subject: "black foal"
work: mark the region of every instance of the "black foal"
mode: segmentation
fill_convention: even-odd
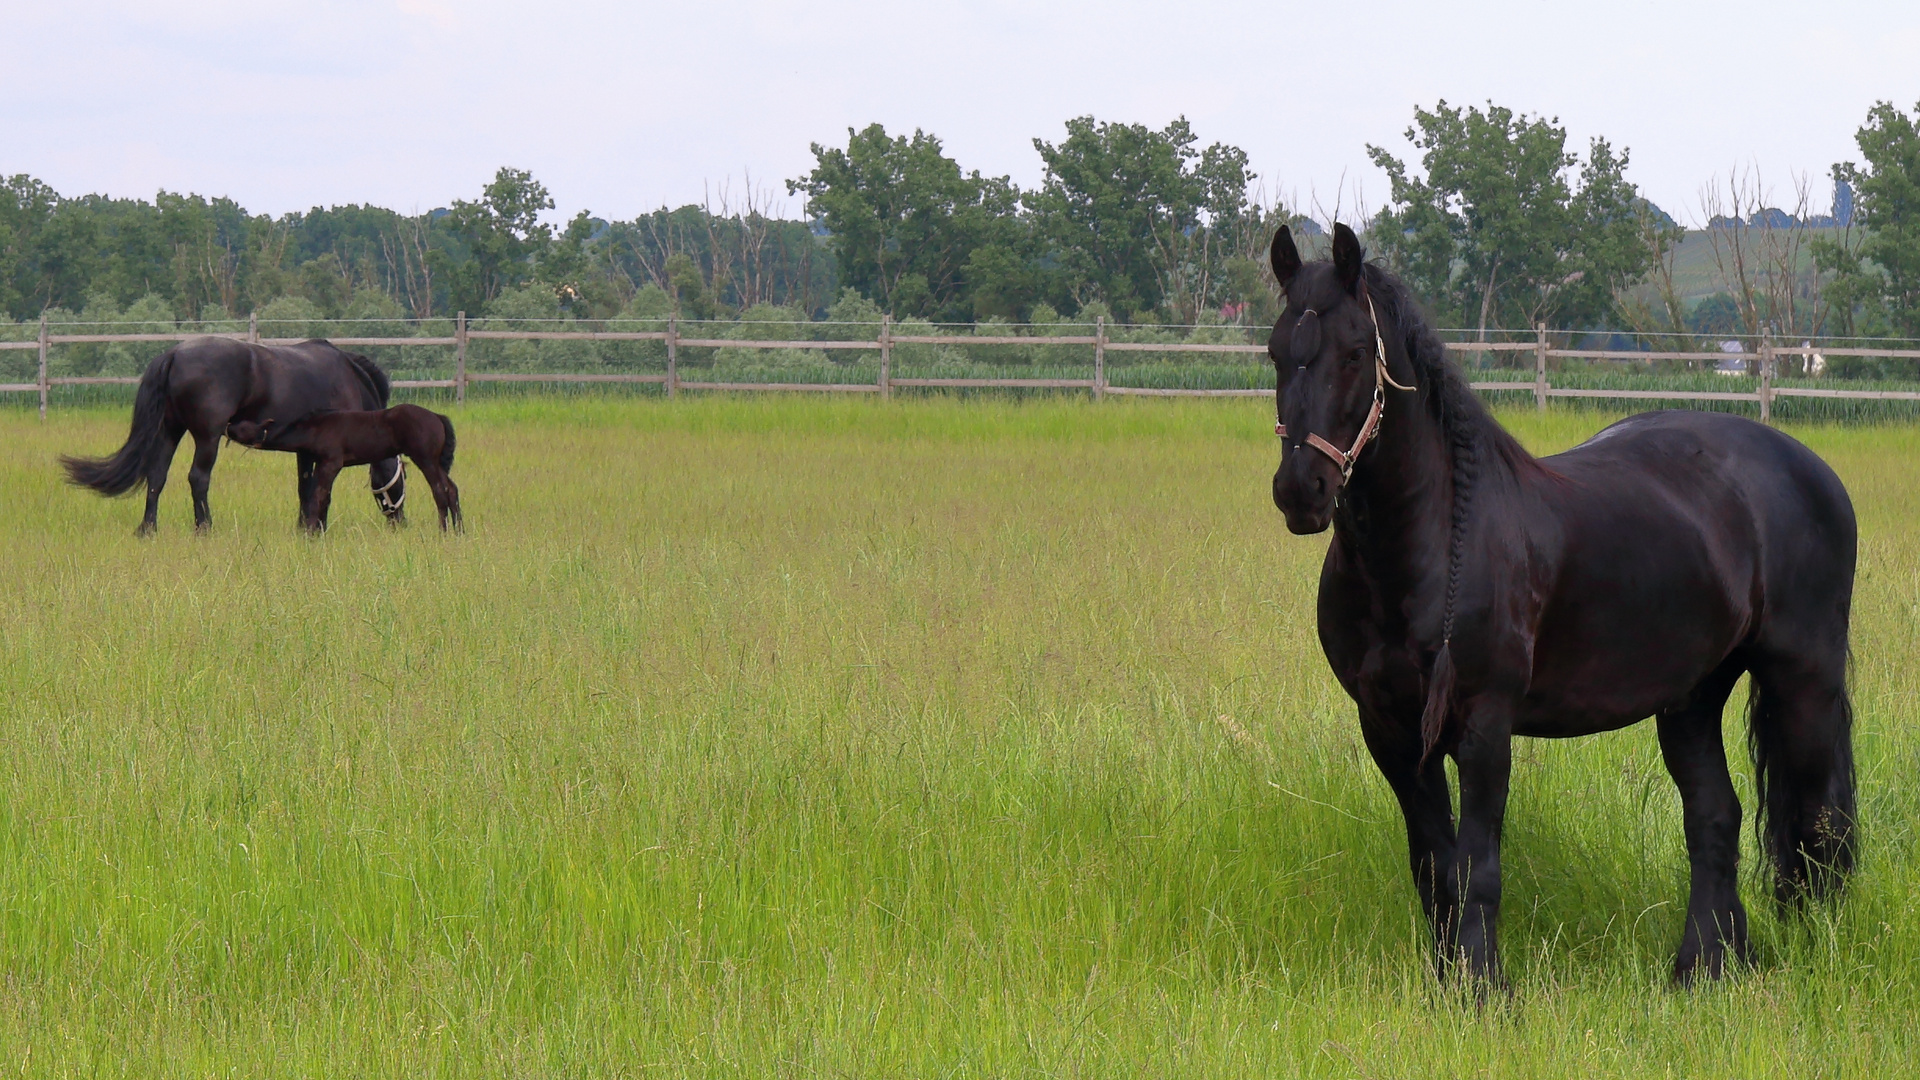
[[[458,489],[449,476],[455,453],[455,433],[449,418],[416,405],[404,404],[383,410],[318,412],[287,425],[276,425],[274,420],[233,422],[226,427],[229,439],[250,447],[306,453],[317,462],[301,511],[301,526],[314,532],[324,531],[333,481],[342,468],[370,464],[403,455],[411,459],[428,481],[438,509],[442,529],[462,526]]]

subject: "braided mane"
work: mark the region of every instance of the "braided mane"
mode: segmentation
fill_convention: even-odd
[[[1464,556],[1465,533],[1474,494],[1489,461],[1513,470],[1542,468],[1536,459],[1496,422],[1457,363],[1450,359],[1430,323],[1402,282],[1376,263],[1364,266],[1368,290],[1377,308],[1401,334],[1404,348],[1415,370],[1416,384],[1427,391],[1422,398],[1442,433],[1449,450],[1452,495],[1441,642],[1431,667],[1421,724],[1422,766],[1441,740],[1452,701],[1455,673],[1450,647]]]

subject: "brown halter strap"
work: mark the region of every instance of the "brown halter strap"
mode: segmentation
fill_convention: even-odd
[[[1384,343],[1379,331],[1379,322],[1363,277],[1360,282],[1360,292],[1367,305],[1376,341],[1376,383],[1369,412],[1351,447],[1343,451],[1317,433],[1309,432],[1301,443],[1323,452],[1340,468],[1342,484],[1347,483],[1359,455],[1377,434],[1384,415],[1385,388],[1389,386],[1402,391],[1413,391],[1415,387],[1402,385],[1394,381],[1387,370]],[[1275,435],[1284,439],[1288,434],[1284,423],[1276,421]]]

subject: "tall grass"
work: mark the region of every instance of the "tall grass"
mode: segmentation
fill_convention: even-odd
[[[1912,533],[1920,432],[1899,426],[1797,430],[1842,471],[1861,510],[1863,545],[1854,652],[1866,857],[1845,903],[1801,921],[1773,917],[1748,839],[1746,891],[1764,957],[1755,971],[1692,994],[1666,988],[1686,879],[1676,800],[1649,725],[1591,739],[1520,745],[1508,833],[1504,941],[1515,997],[1481,1012],[1432,989],[1397,816],[1315,640],[1312,597],[1325,540],[1288,537],[1265,495],[1274,449],[1259,402],[642,400],[574,396],[477,401],[456,414],[468,535],[386,531],[366,496],[338,492],[334,531],[316,542],[294,535],[290,460],[229,450],[215,475],[213,536],[191,536],[181,456],[156,542],[131,539],[139,509],[60,486],[54,454],[118,445],[122,411],[0,412],[0,551],[0,1068],[40,1075],[1230,1076],[1867,1075],[1915,1058],[1920,889],[1913,656],[1920,605],[1920,540]],[[1606,420],[1592,413],[1507,416],[1534,448],[1570,446]],[[1726,735],[1738,759],[1737,701]]]

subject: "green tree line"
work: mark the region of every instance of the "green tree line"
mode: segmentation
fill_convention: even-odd
[[[504,167],[476,196],[418,216],[372,206],[339,206],[277,216],[251,214],[230,199],[160,192],[152,201],[63,195],[26,174],[0,182],[0,311],[19,321],[53,310],[77,319],[434,318],[462,311],[519,318],[677,313],[687,318],[820,318],[852,296],[897,318],[950,323],[1107,318],[1137,324],[1266,323],[1276,314],[1263,256],[1274,229],[1289,224],[1313,245],[1319,228],[1288,207],[1261,199],[1245,151],[1220,142],[1203,145],[1184,117],[1160,128],[1079,117],[1066,121],[1064,139],[1033,139],[1042,177],[1032,189],[961,167],[934,133],[849,128],[845,145],[813,144],[814,168],[784,186],[805,201],[803,221],[777,216],[763,190],[611,222],[585,212],[556,224],[549,191],[528,172]],[[1831,175],[1848,200],[1846,219],[1815,233],[1779,233],[1805,221],[1756,204],[1751,214],[1715,215],[1708,230],[1725,288],[1706,302],[1682,299],[1673,281],[1684,230],[1627,180],[1629,153],[1598,137],[1576,154],[1557,119],[1441,103],[1414,111],[1406,160],[1383,146],[1366,148],[1390,180],[1389,204],[1361,227],[1372,252],[1408,278],[1442,324],[1481,331],[1543,324],[1560,331],[1732,331],[1920,336],[1920,136],[1914,116],[1881,102],[1856,134],[1862,161],[1835,164]]]

